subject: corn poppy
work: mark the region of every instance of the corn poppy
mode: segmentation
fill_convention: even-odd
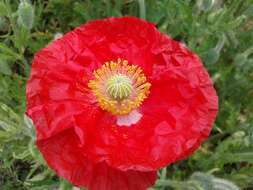
[[[218,99],[210,77],[197,56],[182,45],[157,30],[154,24],[132,17],[124,17],[92,21],[79,27],[65,35],[37,53],[32,64],[31,75],[27,85],[27,115],[33,120],[37,133],[37,146],[49,166],[59,175],[78,187],[86,187],[90,190],[143,190],[155,184],[156,176],[156,171],[175,162],[186,158],[195,151],[208,136],[217,113],[218,107]]]

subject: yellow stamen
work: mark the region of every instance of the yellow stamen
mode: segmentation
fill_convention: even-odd
[[[112,61],[104,63],[102,67],[94,71],[94,75],[95,79],[89,81],[88,85],[91,89],[97,100],[99,104],[102,109],[107,111],[114,115],[124,115],[139,107],[148,95],[151,84],[146,82],[146,78],[141,68],[135,65],[129,65],[127,60],[118,59],[117,62]]]

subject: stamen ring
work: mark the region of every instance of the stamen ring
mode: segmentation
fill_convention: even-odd
[[[127,60],[118,59],[117,62],[112,61],[104,63],[102,67],[93,72],[95,79],[89,81],[88,85],[97,99],[98,103],[102,109],[107,111],[114,115],[125,115],[129,113],[140,106],[144,100],[148,96],[151,83],[146,82],[146,78],[141,68],[135,65],[129,65]]]

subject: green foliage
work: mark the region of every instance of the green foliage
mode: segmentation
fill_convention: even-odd
[[[215,177],[212,175],[199,172],[194,172],[190,177],[189,179],[185,181],[179,181],[173,180],[164,179],[166,180],[161,179],[157,181],[157,187],[162,187],[166,186],[181,190],[240,190],[240,188],[236,185],[230,181],[223,179]]]
[[[212,78],[219,95],[219,114],[210,137],[195,154],[188,159],[172,165],[158,172],[160,177],[153,189],[160,190],[235,190],[242,189],[249,190],[253,188],[253,81],[253,0],[134,0],[50,0],[46,1],[42,0],[0,0],[0,190],[7,190],[17,189],[22,190],[50,190],[54,189],[67,190],[76,189],[66,182],[60,179],[49,170],[35,146],[35,133],[31,121],[24,116],[25,106],[25,85],[29,75],[31,62],[35,53],[41,48],[45,46],[55,38],[90,20],[104,18],[113,16],[118,17],[129,15],[143,18],[156,24],[159,30],[182,42],[201,57]]]

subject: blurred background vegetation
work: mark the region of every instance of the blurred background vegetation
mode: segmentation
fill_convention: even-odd
[[[32,124],[24,115],[25,107],[25,86],[29,75],[31,63],[35,52],[63,34],[90,20],[111,17],[120,17],[126,15],[130,15],[142,18],[155,23],[160,31],[169,35],[173,38],[184,43],[190,49],[198,54],[202,59],[212,78],[219,95],[219,114],[210,137],[195,154],[188,159],[172,165],[159,172],[160,178],[153,190],[233,190],[243,189],[253,190],[253,0],[104,0],[0,0],[0,190],[7,190],[72,190],[77,189],[55,175],[45,164],[34,144],[35,134]]]

